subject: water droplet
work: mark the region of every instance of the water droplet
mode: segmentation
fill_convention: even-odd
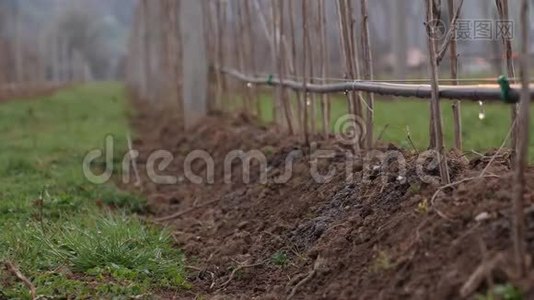
[[[249,82],[248,81],[247,86],[248,88],[252,88],[253,86],[253,84]]]
[[[311,106],[311,100],[308,98],[307,97],[306,104],[307,106]]]
[[[484,103],[483,101],[479,101],[480,110],[479,113],[479,117],[478,115],[479,120],[484,120],[486,116],[485,115]]]

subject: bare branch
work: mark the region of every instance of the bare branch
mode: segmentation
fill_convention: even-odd
[[[437,63],[439,66],[441,62],[447,52],[448,48],[451,43],[451,42],[455,37],[457,20],[458,20],[462,6],[463,6],[464,0],[460,0],[460,2],[454,15],[451,22],[450,27],[445,38],[445,40],[438,52],[436,57],[437,61]]]
[[[23,282],[23,283],[30,291],[31,296],[32,300],[37,298],[36,293],[36,289],[35,287],[29,279],[19,270],[17,266],[15,266],[12,262],[6,261],[5,260],[4,264],[7,270],[13,275]]]

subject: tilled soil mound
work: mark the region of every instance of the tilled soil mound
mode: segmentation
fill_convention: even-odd
[[[183,299],[449,299],[472,298],[502,284],[512,284],[522,290],[525,299],[534,299],[534,273],[530,262],[528,279],[518,280],[515,273],[511,235],[512,196],[512,178],[507,154],[480,156],[470,160],[455,153],[450,153],[450,169],[454,185],[438,191],[438,187],[422,182],[416,168],[417,154],[404,152],[407,168],[405,176],[398,176],[399,166],[394,163],[384,168],[378,163],[355,158],[347,168],[346,148],[333,142],[317,142],[314,148],[335,150],[335,155],[319,161],[317,167],[322,175],[335,169],[336,173],[327,183],[318,183],[312,176],[311,149],[304,147],[297,138],[291,138],[245,117],[209,117],[195,129],[185,132],[177,131],[174,119],[144,112],[135,117],[132,122],[139,135],[133,146],[140,151],[139,169],[144,170],[149,156],[155,150],[171,151],[175,159],[161,174],[174,175],[178,181],[174,184],[154,184],[143,171],[141,188],[149,200],[152,219],[173,229],[176,245],[186,253],[188,273],[193,289],[164,297]],[[205,150],[214,160],[214,183],[195,184],[188,180],[183,167],[186,156],[194,150]],[[267,167],[253,161],[250,173],[251,183],[244,184],[242,166],[237,159],[230,166],[234,172],[231,183],[224,183],[224,159],[231,150],[260,150],[267,158]],[[534,250],[534,172],[530,170],[527,180],[528,186],[526,211],[529,255]],[[293,162],[293,174],[288,182],[278,183],[288,160]],[[195,174],[205,177],[207,164],[198,159],[191,164]],[[425,174],[432,177],[438,174],[430,161],[424,168]],[[377,147],[384,152],[402,153],[392,145]],[[268,178],[263,183],[259,172],[263,167]],[[485,169],[490,159],[493,165]]]

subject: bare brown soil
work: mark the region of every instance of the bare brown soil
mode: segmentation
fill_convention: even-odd
[[[0,86],[0,103],[16,99],[27,99],[37,97],[48,96],[52,95],[60,89],[65,87],[65,85],[57,84],[42,84],[24,85],[9,84]]]
[[[511,179],[508,155],[499,155],[486,174],[499,176],[468,180],[439,194],[432,206],[431,199],[438,188],[421,182],[415,174],[415,154],[404,153],[408,161],[408,175],[405,183],[392,176],[383,186],[380,173],[394,170],[394,165],[387,170],[373,170],[370,183],[362,182],[362,164],[357,162],[353,169],[355,180],[349,183],[345,177],[345,160],[342,154],[320,167],[334,167],[339,173],[330,183],[318,184],[310,177],[309,151],[297,140],[246,118],[210,117],[195,129],[185,132],[175,129],[175,120],[160,114],[142,113],[132,120],[139,136],[134,145],[142,153],[139,162],[141,170],[151,151],[157,149],[170,150],[176,158],[164,173],[183,176],[183,160],[189,151],[199,149],[207,150],[216,161],[216,184],[195,185],[186,180],[174,185],[155,185],[143,175],[142,191],[149,198],[150,218],[155,219],[182,212],[180,216],[163,223],[173,230],[176,243],[186,254],[189,278],[193,288],[174,295],[166,294],[163,298],[196,299],[287,299],[289,295],[296,299],[453,299],[470,298],[496,284],[511,283],[521,288],[526,299],[534,299],[534,270],[530,264],[528,279],[518,280],[513,268],[511,231]],[[269,163],[268,184],[253,183],[244,184],[239,180],[241,171],[236,168],[233,184],[223,184],[223,160],[228,151],[258,149],[267,154]],[[451,171],[454,181],[479,176],[492,156],[469,159],[451,152]],[[530,170],[528,177],[527,211],[528,245],[529,255],[534,252],[534,170]],[[303,149],[304,156],[296,156],[293,177],[287,184],[276,184],[272,178],[282,173],[287,154],[293,149]],[[319,148],[343,149],[334,143],[319,142]],[[192,167],[199,175],[205,171],[205,164],[198,162]],[[393,145],[384,145],[383,149],[395,149]],[[476,272],[486,266],[487,272]],[[257,168],[252,177],[257,179]]]

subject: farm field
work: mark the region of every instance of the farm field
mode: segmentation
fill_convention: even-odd
[[[344,194],[349,185],[340,175],[326,185],[313,183],[305,160],[297,160],[295,176],[285,185],[255,183],[244,185],[238,181],[231,185],[222,184],[218,176],[214,185],[181,184],[169,186],[153,185],[143,172],[142,189],[134,186],[93,185],[84,178],[81,168],[83,157],[90,149],[102,149],[106,135],[113,134],[116,142],[115,155],[120,158],[126,150],[126,133],[133,130],[135,148],[140,151],[139,169],[144,171],[147,155],[158,149],[170,150],[177,158],[165,173],[180,174],[184,157],[194,149],[206,149],[216,160],[216,174],[220,174],[223,156],[227,151],[261,149],[266,155],[275,175],[288,147],[301,148],[298,138],[284,137],[258,122],[231,117],[209,117],[202,126],[186,132],[177,132],[163,111],[151,113],[138,102],[127,102],[121,85],[112,83],[99,83],[65,89],[51,96],[5,102],[0,107],[2,136],[10,142],[1,145],[0,216],[1,222],[0,257],[2,262],[11,264],[32,281],[39,296],[124,297],[244,297],[270,293],[275,297],[288,293],[281,285],[280,278],[309,269],[310,259],[319,250],[329,262],[328,271],[316,279],[331,284],[338,281],[362,279],[364,294],[374,295],[373,288],[384,288],[393,275],[403,273],[414,262],[406,259],[402,238],[409,243],[421,243],[410,256],[426,249],[437,255],[447,255],[451,261],[448,268],[478,253],[476,240],[467,239],[464,244],[466,255],[451,255],[461,245],[439,248],[442,242],[455,240],[464,235],[481,234],[506,249],[510,242],[505,238],[495,238],[493,227],[503,222],[498,213],[507,207],[508,198],[497,192],[510,190],[510,178],[477,181],[474,190],[465,194],[462,188],[450,195],[465,212],[444,208],[450,218],[464,218],[464,225],[455,225],[452,233],[444,233],[448,225],[431,213],[427,205],[434,189],[413,179],[406,184],[387,185],[384,193],[364,184],[357,193]],[[382,139],[401,146],[410,161],[413,155],[405,136],[408,125],[414,143],[424,145],[427,118],[416,113],[425,104],[420,102],[399,103],[378,101],[377,124],[390,124]],[[508,111],[502,105],[486,105],[486,120],[478,120],[479,105],[464,105],[465,122],[477,127],[483,137],[466,139],[476,152],[482,153],[499,145],[506,130]],[[2,272],[2,296],[9,298],[31,299],[28,288],[4,268]],[[470,164],[462,157],[452,157],[453,176],[460,177],[480,173],[476,155],[468,155],[472,160]],[[460,279],[436,290],[433,286],[425,291],[435,293],[453,293],[476,259],[457,271]],[[421,257],[412,274],[428,268],[431,276],[443,276],[443,270],[429,257]],[[338,238],[355,238],[356,232],[341,230],[356,225],[359,243],[345,246],[344,255],[336,254]],[[513,295],[523,294],[520,284],[502,281],[494,289]],[[186,215],[161,222],[165,227],[142,221],[167,217],[170,211],[190,211]],[[361,260],[358,274],[350,274],[338,267],[354,259]],[[422,241],[414,240],[413,228],[432,223],[433,228],[422,232]],[[473,219],[481,213],[490,211],[493,216],[490,223],[479,223]],[[387,229],[395,223],[399,230],[399,237],[388,236]],[[194,209],[204,198],[217,200],[201,209]],[[508,172],[507,162],[495,162],[495,170]],[[328,227],[328,235],[314,233],[322,222]],[[495,192],[495,197],[478,198],[485,189]],[[341,115],[344,102],[335,103],[334,114]],[[428,285],[427,281],[415,276],[411,284]],[[332,166],[341,174],[344,165],[336,161]],[[114,169],[120,174],[120,161],[115,158]],[[341,210],[332,206],[332,200],[346,208]],[[388,293],[402,296],[402,291],[390,289]],[[439,236],[444,240],[438,244],[431,236]],[[249,285],[258,287],[256,293],[248,290]],[[243,257],[244,247],[251,247]],[[321,291],[306,290],[311,295]],[[370,235],[377,235],[378,239],[369,239]]]
[[[0,0],[0,300],[82,299],[243,300],[334,300],[401,299],[534,300],[534,60],[531,0],[411,0],[25,0]]]

